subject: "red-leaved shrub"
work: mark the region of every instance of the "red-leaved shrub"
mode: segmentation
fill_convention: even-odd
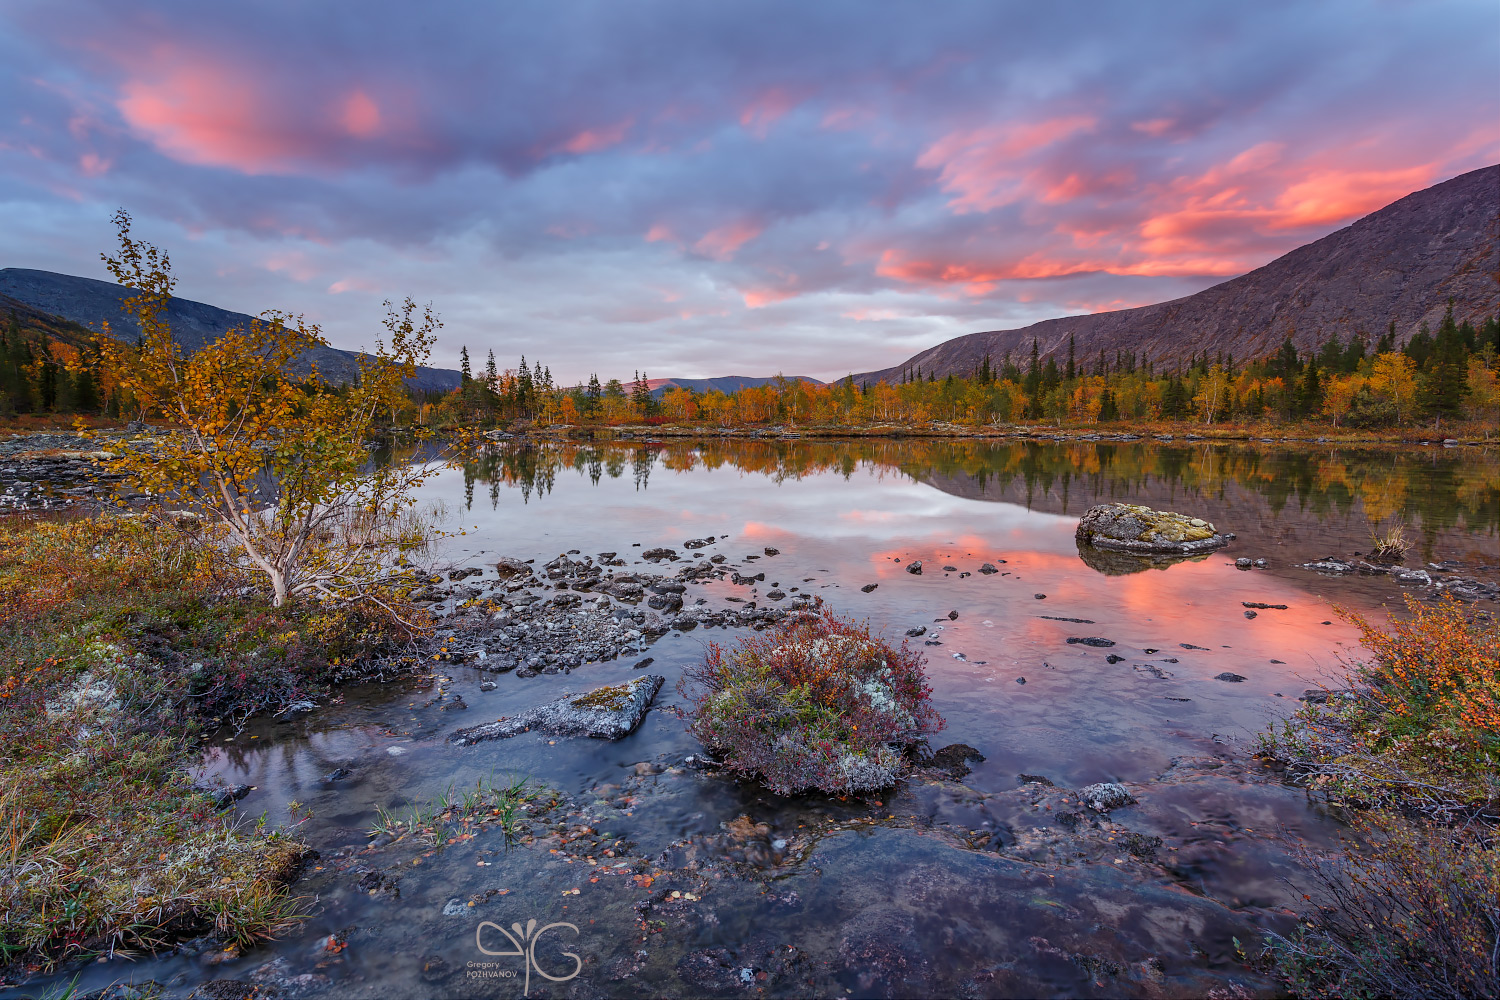
[[[943,721],[931,706],[921,653],[873,637],[868,625],[846,620],[824,609],[800,616],[774,632],[750,636],[731,650],[712,643],[703,662],[687,670],[678,689],[692,701],[690,730],[733,771],[759,777],[781,795],[814,788],[831,794],[865,791],[891,786],[907,766],[900,751],[942,728]]]

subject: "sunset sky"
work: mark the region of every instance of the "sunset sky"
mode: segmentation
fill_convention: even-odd
[[[171,249],[183,296],[246,312],[282,307],[322,323],[336,347],[370,345],[385,297],[430,299],[447,323],[433,363],[454,367],[459,349],[546,361],[558,378],[798,373],[825,378],[886,366],[953,335],[1174,298],[1251,269],[1416,189],[1500,159],[1500,5],[1482,2],[1112,3],[399,3],[8,2],[0,6],[0,264],[108,278],[97,255],[111,246],[110,214],[121,205],[136,215],[136,234]]]

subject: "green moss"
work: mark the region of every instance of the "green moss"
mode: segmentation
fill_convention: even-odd
[[[635,682],[628,682],[623,684],[602,687],[570,701],[573,706],[584,709],[602,709],[608,711],[620,711],[632,704]]]

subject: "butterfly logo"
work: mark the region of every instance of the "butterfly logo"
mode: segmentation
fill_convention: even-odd
[[[564,982],[576,977],[582,969],[582,959],[575,953],[563,952],[562,956],[575,960],[575,969],[565,975],[553,975],[544,970],[537,961],[535,949],[542,936],[555,928],[566,928],[578,935],[579,931],[575,925],[568,923],[553,923],[537,928],[537,921],[531,918],[524,927],[518,922],[512,923],[509,930],[491,921],[483,921],[476,929],[476,945],[479,951],[489,956],[503,956],[522,957],[525,970],[523,996],[529,995],[529,979],[533,970],[545,979],[556,982]],[[491,928],[505,936],[515,950],[490,950],[483,945],[483,936],[486,928]]]

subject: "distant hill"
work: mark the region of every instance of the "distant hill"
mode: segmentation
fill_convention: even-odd
[[[647,379],[647,383],[653,395],[659,397],[672,388],[690,389],[696,392],[705,393],[715,390],[726,393],[732,393],[746,387],[757,387],[775,382],[775,377],[725,376],[699,379],[687,378],[675,378]],[[805,376],[785,376],[790,380],[795,380],[818,385],[824,384],[820,380]]]
[[[1500,311],[1500,164],[1472,171],[1405,197],[1316,242],[1300,247],[1260,268],[1187,297],[1138,308],[1047,320],[1016,330],[983,332],[958,337],[919,353],[899,365],[854,376],[858,382],[898,381],[904,369],[920,367],[923,376],[973,373],[987,353],[996,365],[1006,352],[1023,363],[1035,338],[1041,356],[1065,357],[1070,334],[1080,363],[1091,363],[1102,350],[1112,359],[1116,350],[1135,351],[1140,359],[1179,360],[1203,351],[1231,353],[1240,360],[1264,356],[1275,350],[1290,332],[1299,351],[1311,350],[1334,334],[1343,342],[1359,331],[1374,341],[1393,319],[1402,344],[1426,321],[1435,330],[1451,297],[1457,319],[1477,322]]]
[[[109,282],[34,269],[0,268],[0,308],[11,308],[7,303],[18,304],[51,319],[53,326],[59,321],[100,332],[106,319],[117,338],[132,340],[140,333],[137,323],[121,309],[123,302],[133,294],[132,290]],[[173,296],[166,316],[184,350],[197,351],[234,327],[248,326],[252,316]],[[314,363],[323,377],[334,382],[348,382],[356,376],[358,353],[320,346],[304,353],[298,360],[298,373],[306,374]],[[457,371],[421,367],[408,384],[417,389],[447,391],[459,385],[461,376]],[[75,328],[70,332],[76,337],[80,332]]]

